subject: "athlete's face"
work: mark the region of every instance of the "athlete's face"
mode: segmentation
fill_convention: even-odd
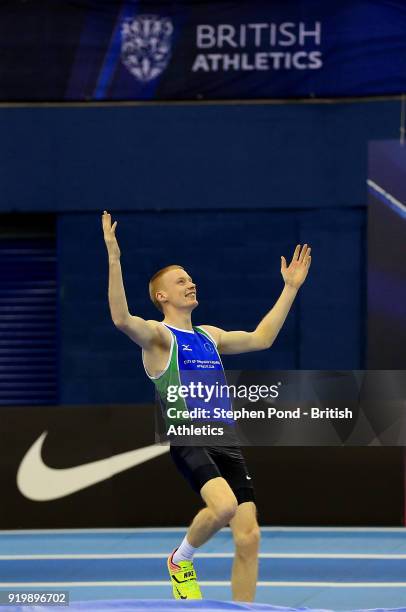
[[[196,285],[186,271],[181,269],[174,269],[165,273],[162,278],[161,291],[157,292],[164,298],[163,305],[170,304],[176,308],[193,310],[198,304],[197,298]]]

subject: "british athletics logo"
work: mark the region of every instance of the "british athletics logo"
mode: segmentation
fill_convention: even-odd
[[[127,19],[122,23],[121,32],[121,61],[134,77],[141,82],[147,82],[155,79],[166,69],[171,56],[171,49],[173,29],[172,21],[168,18],[155,15],[140,15],[133,19]]]

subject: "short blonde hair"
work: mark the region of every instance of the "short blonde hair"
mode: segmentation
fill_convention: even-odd
[[[174,264],[165,267],[157,271],[151,278],[149,282],[149,295],[151,300],[156,307],[159,311],[164,312],[160,303],[156,298],[156,293],[158,290],[159,281],[162,276],[168,271],[175,269],[179,269],[184,270],[182,266]]]

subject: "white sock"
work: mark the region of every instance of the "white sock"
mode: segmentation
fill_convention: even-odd
[[[181,544],[174,554],[173,557],[173,562],[176,564],[182,561],[192,561],[194,555],[197,549],[190,544],[187,539],[187,536],[185,536]]]

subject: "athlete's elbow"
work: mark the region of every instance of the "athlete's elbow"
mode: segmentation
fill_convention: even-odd
[[[255,350],[260,351],[269,349],[272,345],[273,343],[273,339],[271,339],[265,335],[263,334],[254,332],[255,342]]]
[[[125,330],[128,324],[128,317],[116,316],[111,318],[115,327],[121,331]]]

